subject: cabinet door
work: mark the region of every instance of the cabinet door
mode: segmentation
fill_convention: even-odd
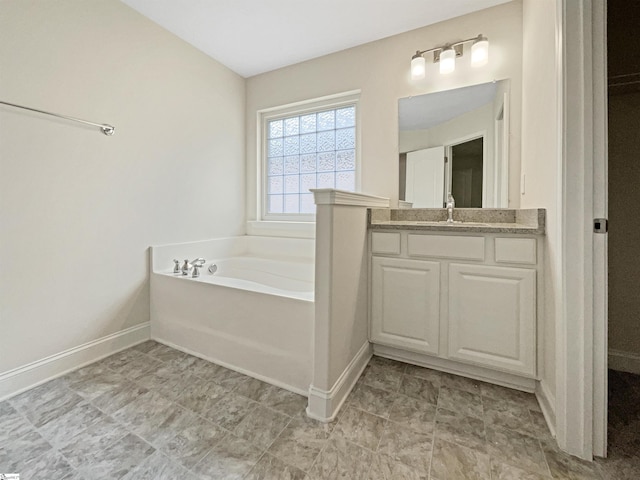
[[[415,351],[434,354],[438,354],[439,326],[439,287],[440,265],[436,262],[377,257],[372,258],[371,341],[405,348]]]
[[[451,264],[449,268],[448,298],[449,298],[448,344],[449,358],[455,359],[510,372],[534,376],[535,370],[536,271],[531,269],[473,265]]]

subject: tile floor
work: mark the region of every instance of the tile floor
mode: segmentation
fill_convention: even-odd
[[[532,395],[392,361],[374,356],[335,423],[324,424],[308,419],[304,413],[307,399],[156,343],[151,340],[0,403],[0,472],[20,472],[22,479],[90,480],[97,479],[151,480],[238,479],[407,479],[460,480],[625,479],[640,478],[637,458],[640,403],[636,402],[634,414],[613,414],[612,454],[608,460],[588,464],[559,452]],[[612,385],[621,398],[640,391],[627,377],[616,376]]]

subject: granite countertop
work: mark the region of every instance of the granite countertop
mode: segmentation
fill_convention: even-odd
[[[368,222],[369,228],[373,230],[412,230],[446,232],[485,233],[532,234],[545,235],[545,209],[454,209],[454,224],[446,223],[447,213],[445,209],[396,209],[374,208],[369,209]]]

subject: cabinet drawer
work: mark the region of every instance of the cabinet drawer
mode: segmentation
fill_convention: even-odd
[[[400,255],[400,233],[392,233],[372,232],[372,254],[391,254]]]
[[[424,235],[408,234],[408,252],[409,256],[422,256],[461,259],[476,260],[484,261],[485,255],[485,237],[456,236],[436,235]]]
[[[495,261],[498,263],[511,263],[535,265],[537,260],[536,251],[536,243],[535,239],[529,238],[495,238]]]

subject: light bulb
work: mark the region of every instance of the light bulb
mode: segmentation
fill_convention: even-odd
[[[473,43],[471,51],[471,64],[473,67],[477,67],[486,65],[488,61],[488,50],[489,44],[487,38],[479,35],[477,39]]]
[[[453,72],[455,69],[455,61],[456,53],[452,47],[446,47],[441,51],[440,56],[440,66],[439,70],[441,74],[447,74]]]
[[[425,77],[426,69],[426,65],[425,58],[417,52],[412,58],[411,63],[411,77],[415,80],[422,79]]]

